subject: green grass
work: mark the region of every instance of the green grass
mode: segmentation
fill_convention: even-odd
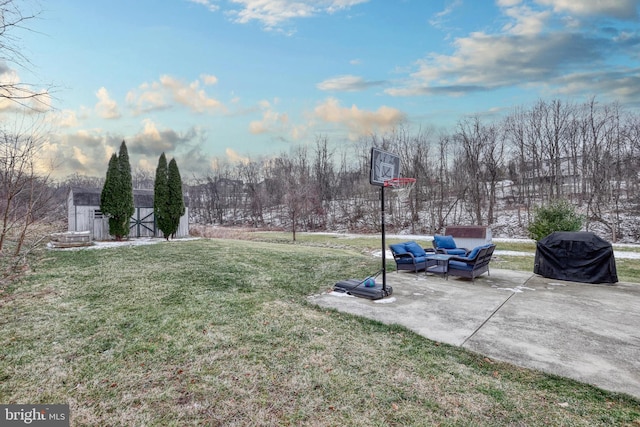
[[[6,288],[0,300],[0,403],[70,403],[73,425],[175,425],[266,426],[279,425],[428,426],[432,425],[541,426],[640,425],[640,402],[625,395],[606,392],[581,383],[499,363],[455,347],[429,341],[401,327],[387,325],[310,305],[306,296],[329,289],[335,281],[349,277],[362,277],[378,267],[379,260],[360,253],[360,245],[337,249],[343,242],[276,243],[215,239],[100,250],[47,252],[26,277]]]

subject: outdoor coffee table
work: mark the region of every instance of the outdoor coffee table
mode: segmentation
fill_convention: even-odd
[[[454,255],[442,254],[436,254],[434,255],[428,255],[426,260],[435,260],[436,264],[428,267],[425,270],[425,274],[429,273],[441,275],[446,279],[448,279],[448,260]]]

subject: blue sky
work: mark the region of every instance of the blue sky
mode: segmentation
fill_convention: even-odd
[[[462,117],[477,114],[492,120],[518,106],[528,106],[542,98],[582,102],[594,96],[600,102],[617,102],[634,111],[640,106],[640,0],[314,0],[116,0],[106,1],[54,0],[31,6],[41,10],[38,18],[27,23],[30,30],[13,33],[30,63],[26,68],[10,62],[0,68],[0,78],[12,78],[49,93],[52,110],[46,116],[52,132],[44,154],[57,160],[57,176],[73,173],[103,176],[109,157],[123,139],[127,142],[133,166],[154,171],[161,151],[176,159],[184,176],[205,171],[217,160],[234,162],[287,152],[297,144],[313,144],[318,136],[326,136],[334,146],[350,145],[372,134],[380,135],[399,127],[410,129],[430,128],[451,130]],[[0,107],[3,121],[16,110],[4,102]]]

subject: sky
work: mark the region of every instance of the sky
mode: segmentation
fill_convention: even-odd
[[[49,110],[44,115],[48,134],[42,155],[55,161],[55,176],[73,175],[104,176],[109,158],[125,139],[134,169],[154,171],[161,152],[178,162],[183,178],[205,173],[222,162],[232,164],[286,153],[300,145],[314,146],[317,138],[326,138],[333,147],[342,147],[399,129],[434,129],[452,131],[458,121],[473,114],[492,121],[516,107],[531,106],[540,99],[583,102],[594,97],[601,103],[617,102],[633,112],[640,108],[640,0],[124,0],[58,0],[48,1],[26,0],[25,12],[38,11],[38,16],[10,34],[28,62],[0,61],[0,80],[18,82],[44,94]],[[21,113],[12,103],[0,102],[0,124],[10,127]]]

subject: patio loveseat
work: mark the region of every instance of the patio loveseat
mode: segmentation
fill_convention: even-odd
[[[434,238],[432,242],[435,252],[443,254],[462,256],[466,256],[466,254],[470,251],[466,248],[462,247],[458,247],[452,235],[434,235]]]
[[[430,254],[435,254],[435,249],[425,249],[414,241],[407,242],[389,245],[391,252],[396,263],[397,271],[404,270],[408,270],[416,272],[423,270],[432,265],[435,263],[427,257]]]
[[[448,261],[447,275],[468,278],[472,279],[473,282],[476,276],[477,277],[486,272],[490,276],[489,265],[495,248],[495,244],[488,244],[476,247],[466,256],[451,256]]]

